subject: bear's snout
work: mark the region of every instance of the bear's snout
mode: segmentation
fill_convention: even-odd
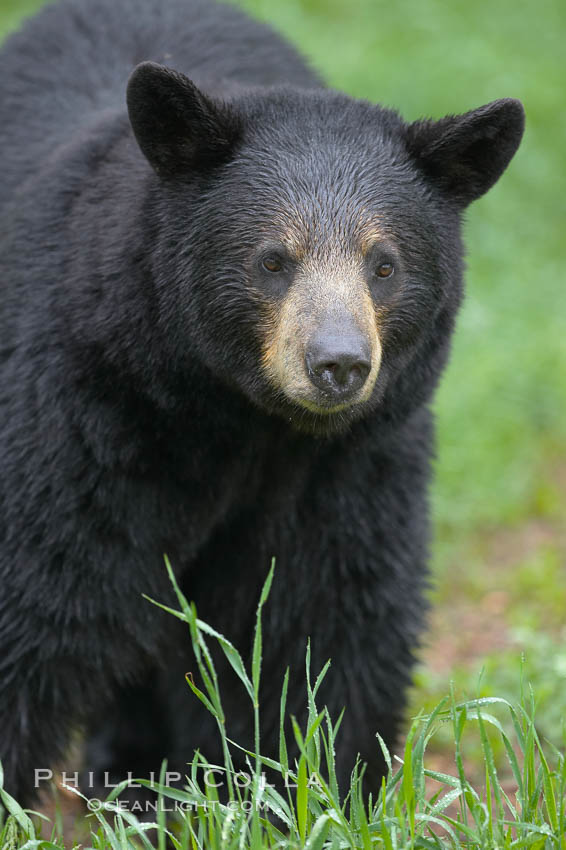
[[[305,361],[307,373],[312,384],[332,403],[347,401],[360,391],[366,381],[371,369],[371,353],[369,343],[360,331],[355,330],[345,333],[338,328],[331,327],[319,330],[310,340],[305,353]]]

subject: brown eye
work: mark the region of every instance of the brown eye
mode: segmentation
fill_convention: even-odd
[[[267,257],[262,260],[262,267],[267,271],[271,273],[276,273],[282,271],[282,265],[280,261],[275,257]]]
[[[376,272],[376,276],[383,279],[388,278],[392,276],[394,272],[394,267],[392,263],[382,263],[377,267]]]

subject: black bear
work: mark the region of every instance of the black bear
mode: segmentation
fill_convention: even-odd
[[[235,9],[203,0],[62,0],[44,9],[0,50],[0,407],[0,753],[7,789],[25,803],[33,799],[39,772],[62,763],[72,730],[87,729],[86,766],[115,775],[158,769],[162,756],[181,769],[197,746],[211,759],[217,758],[216,731],[186,685],[188,639],[175,620],[141,598],[171,599],[163,557],[166,552],[199,614],[241,647],[249,646],[258,594],[273,556],[278,564],[265,624],[263,739],[268,754],[276,748],[280,688],[284,670],[290,664],[289,711],[301,715],[304,702],[304,650],[310,635],[314,669],[333,659],[319,698],[334,714],[347,706],[337,748],[341,775],[347,775],[359,751],[368,764],[369,785],[384,769],[374,732],[393,745],[425,613],[428,486],[433,438],[429,403],[445,362],[462,290],[461,213],[496,182],[520,144],[524,119],[521,103],[506,98],[459,116],[406,123],[394,112],[326,88],[287,42]],[[236,684],[226,677],[224,695],[230,737],[246,740],[250,712]]]

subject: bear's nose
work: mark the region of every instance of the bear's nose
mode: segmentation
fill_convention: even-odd
[[[307,370],[311,383],[333,401],[346,401],[357,393],[365,383],[371,368],[371,356],[368,343],[361,334],[345,336],[318,334],[309,344],[305,357]]]

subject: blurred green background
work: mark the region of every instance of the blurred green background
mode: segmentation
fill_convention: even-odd
[[[557,740],[566,711],[566,274],[566,2],[562,0],[387,0],[242,0],[241,6],[273,24],[300,46],[332,86],[398,109],[406,119],[464,111],[505,95],[521,98],[527,111],[527,132],[520,151],[499,184],[469,210],[466,227],[468,253],[467,298],[456,335],[453,356],[435,404],[439,431],[437,473],[433,491],[435,523],[433,613],[413,700],[414,711],[445,693],[452,678],[463,694],[475,696],[477,691],[517,697],[520,654],[526,653],[526,670],[540,700],[539,721],[542,732]],[[0,32],[5,32],[40,4],[34,0],[0,0]]]

